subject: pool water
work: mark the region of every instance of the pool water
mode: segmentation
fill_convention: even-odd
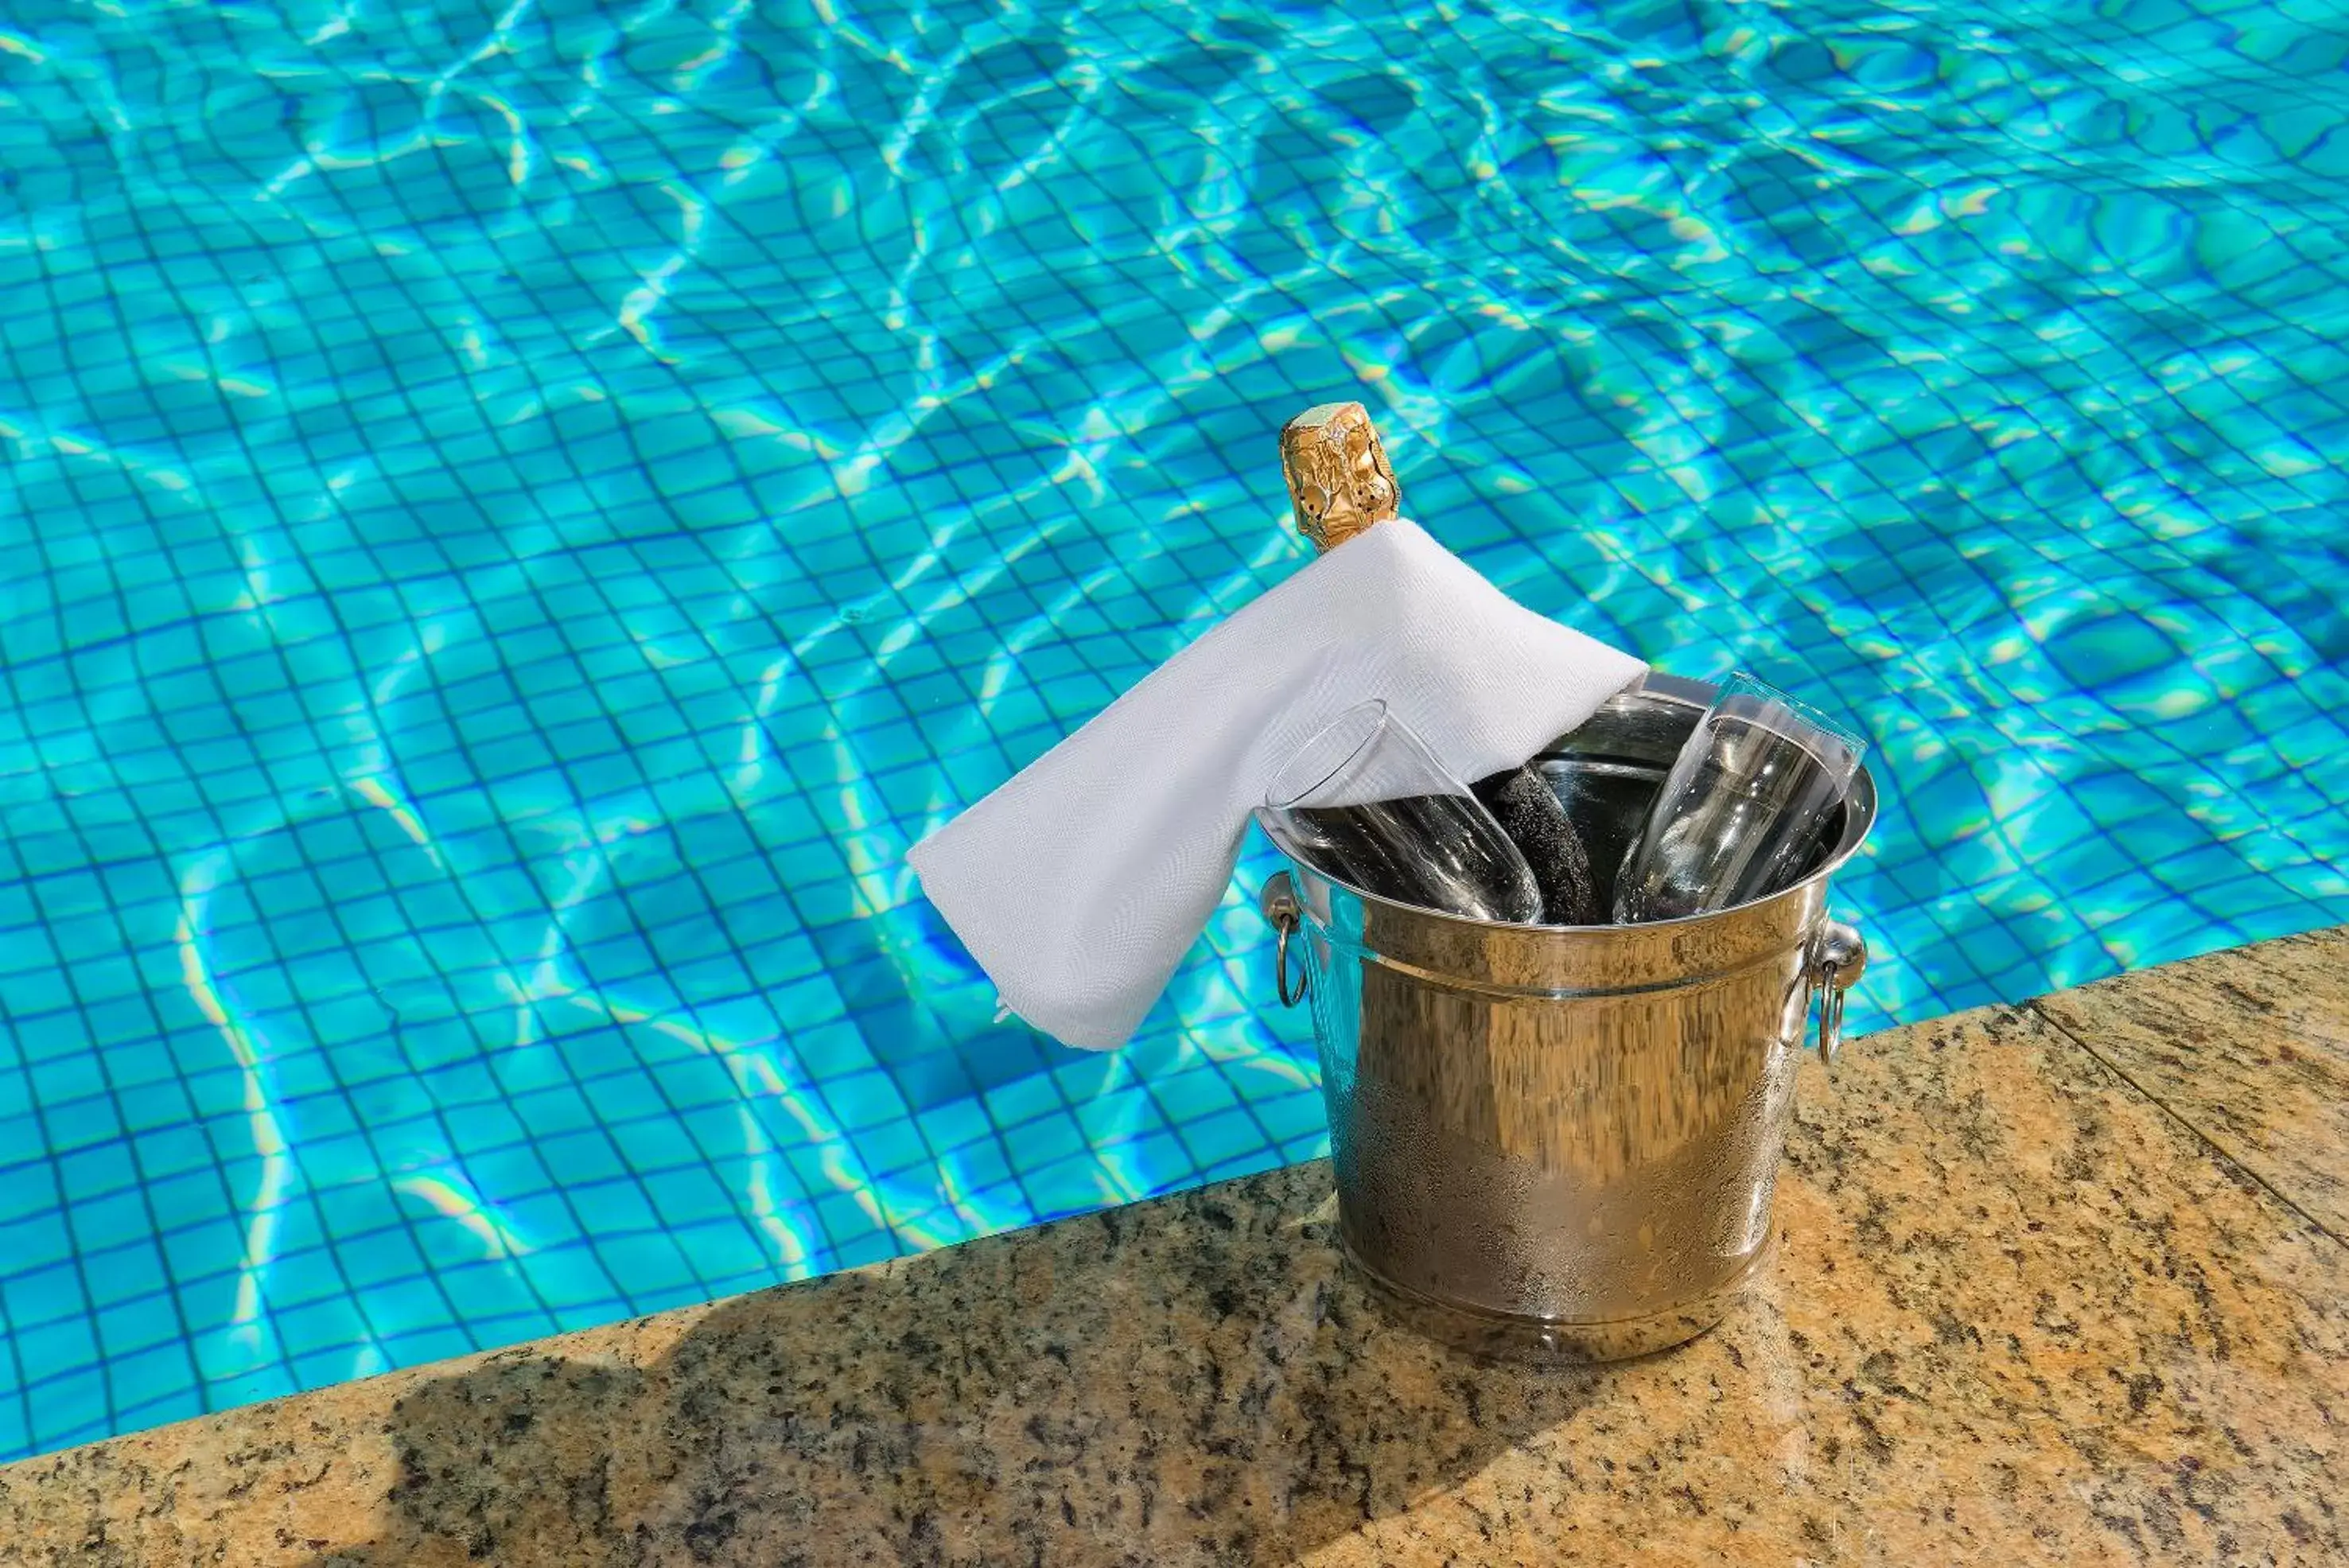
[[[0,1456],[38,1450],[309,1386],[858,1263],[1316,1154],[1325,1142],[1305,1015],[1271,1007],[1260,846],[1136,1044],[1086,1056],[992,1021],[993,994],[916,893],[904,850],[1306,555],[1286,532],[1273,431],[1310,401],[1361,397],[1386,431],[1413,514],[1523,601],[1694,677],[1745,664],[1866,727],[1886,807],[1869,854],[1838,887],[1876,953],[1853,1023],[1911,1019],[2349,917],[2349,43],[2321,5],[2170,3],[1348,6],[312,0],[274,5],[14,3],[0,40]]]

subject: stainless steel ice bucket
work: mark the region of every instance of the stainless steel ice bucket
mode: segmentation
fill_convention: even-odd
[[[1843,993],[1866,963],[1859,933],[1825,916],[1829,878],[1865,841],[1877,811],[1873,782],[1861,772],[1838,836],[1805,880],[1775,897],[1714,914],[1648,925],[1548,929],[1487,924],[1390,903],[1296,865],[1267,884],[1263,907],[1280,932],[1276,980],[1284,1000],[1309,999],[1322,1065],[1344,1244],[1360,1270],[1400,1314],[1424,1331],[1472,1348],[1613,1360],[1692,1339],[1716,1323],[1768,1251],[1775,1176],[1813,996],[1821,998],[1818,1046],[1830,1061],[1838,1046]],[[1713,697],[1709,686],[1657,675],[1545,753],[1541,764],[1583,830],[1602,878],[1611,876],[1657,785]]]

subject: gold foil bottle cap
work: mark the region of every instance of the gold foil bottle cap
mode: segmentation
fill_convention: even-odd
[[[1398,516],[1400,495],[1392,468],[1364,406],[1357,401],[1317,405],[1294,417],[1283,429],[1280,440],[1282,465],[1299,532],[1323,552],[1332,548],[1374,524]]]

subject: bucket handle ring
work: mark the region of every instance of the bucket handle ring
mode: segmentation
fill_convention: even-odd
[[[1841,1050],[1846,1001],[1849,988],[1858,981],[1867,967],[1868,950],[1865,937],[1847,922],[1829,920],[1823,924],[1814,943],[1809,975],[1821,1002],[1816,1042],[1821,1062],[1831,1069]]]
[[[1282,1005],[1294,1008],[1306,998],[1309,982],[1300,964],[1293,994],[1290,988],[1290,942],[1300,923],[1301,909],[1290,874],[1284,869],[1267,880],[1260,897],[1260,910],[1277,930],[1275,986]]]

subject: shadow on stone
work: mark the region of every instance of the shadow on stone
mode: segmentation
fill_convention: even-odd
[[[1476,1473],[1504,1450],[1590,1404],[1609,1374],[1478,1366],[1391,1326],[1338,1263],[1330,1226],[1308,1216],[1328,1191],[1328,1166],[1319,1163],[718,1304],[677,1335],[659,1323],[592,1335],[585,1360],[520,1347],[420,1386],[392,1412],[400,1476],[382,1502],[373,1541],[314,1560],[314,1568],[494,1563],[523,1568],[648,1563],[839,1564],[1268,1564],[1286,1562]]]

